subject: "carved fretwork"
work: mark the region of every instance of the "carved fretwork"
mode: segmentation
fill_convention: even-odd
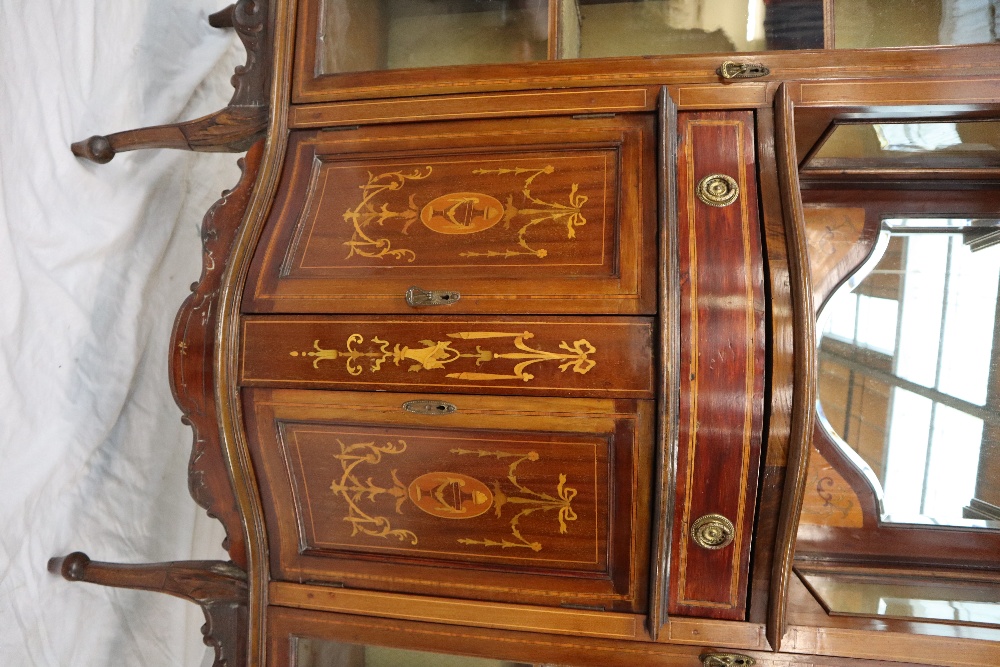
[[[205,614],[206,622],[202,627],[205,644],[215,649],[214,667],[238,667],[246,664],[246,647],[248,587],[246,573],[231,562],[211,561],[188,561],[135,565],[128,565],[94,562],[85,553],[75,552],[65,557],[50,559],[48,566],[50,572],[60,574],[67,580],[88,582],[106,586],[152,591],[169,594],[198,604]]]
[[[243,152],[265,134],[268,121],[268,104],[270,73],[268,17],[269,13],[268,0],[240,0],[225,9],[210,16],[209,21],[214,27],[235,29],[246,49],[247,59],[245,64],[237,67],[231,81],[235,91],[227,107],[219,111],[191,121],[136,129],[105,135],[96,135],[71,145],[74,155],[102,164],[110,161],[118,152],[149,148],[170,148],[196,151],[219,152]]]
[[[263,142],[258,142],[239,163],[243,173],[239,183],[222,197],[207,213],[202,223],[203,267],[200,280],[192,285],[192,292],[178,312],[171,339],[170,376],[174,398],[183,413],[183,421],[193,427],[194,443],[189,465],[189,490],[196,502],[224,524],[227,536],[224,546],[236,564],[246,568],[246,548],[240,515],[227,470],[226,460],[219,434],[217,406],[215,402],[213,362],[215,325],[217,320],[217,299],[226,260],[248,202],[258,171],[263,150]]]

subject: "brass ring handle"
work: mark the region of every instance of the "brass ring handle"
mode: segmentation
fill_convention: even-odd
[[[721,549],[729,545],[735,537],[735,528],[730,520],[720,514],[707,514],[697,519],[692,525],[690,533],[694,542],[703,548],[711,550]]]
[[[724,174],[712,174],[705,177],[697,184],[696,193],[697,198],[707,205],[715,207],[723,207],[728,206],[735,202],[739,196],[740,192],[739,186],[733,178]]]

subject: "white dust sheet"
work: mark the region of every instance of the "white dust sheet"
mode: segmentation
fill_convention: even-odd
[[[198,606],[169,596],[68,582],[46,572],[48,557],[81,550],[95,560],[134,563],[190,559],[226,559],[221,526],[196,506],[187,493],[186,471],[192,437],[170,395],[167,372],[167,349],[173,317],[201,270],[199,227],[209,206],[238,180],[237,155],[158,150],[122,154],[104,166],[75,159],[68,144],[94,134],[191,119],[223,107],[233,92],[228,78],[246,56],[234,32],[211,29],[206,16],[226,6],[227,0],[0,0],[0,617],[0,664],[4,667],[200,666],[207,658],[199,629],[203,619]]]

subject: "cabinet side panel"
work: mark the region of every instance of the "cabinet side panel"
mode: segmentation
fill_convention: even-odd
[[[673,556],[671,566],[671,613],[737,620],[744,619],[750,549],[760,456],[765,353],[763,275],[759,224],[752,112],[679,113],[679,248],[681,279],[681,366],[679,444]],[[710,177],[719,173],[733,180],[727,186],[724,178],[712,188]],[[738,195],[728,204],[724,195],[738,186]],[[723,194],[722,200],[709,204],[714,194]]]

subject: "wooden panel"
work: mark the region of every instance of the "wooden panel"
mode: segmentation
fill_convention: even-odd
[[[629,611],[644,610],[649,528],[649,459],[652,447],[652,402],[404,394],[252,390],[245,395],[252,455],[261,478],[272,556],[272,573],[277,579],[334,582],[357,588],[549,605],[570,604]],[[451,402],[457,409],[451,414],[420,415],[405,411],[402,403],[416,399]]]
[[[457,625],[572,635],[578,637],[600,637],[633,640],[641,636],[642,616],[572,609],[557,610],[547,607],[464,601],[367,591],[357,591],[318,586],[273,582],[269,589],[269,604],[287,607]]]
[[[315,388],[426,390],[471,393],[475,392],[652,398],[652,322],[645,318],[563,318],[543,321],[511,318],[405,317],[269,317],[247,317],[243,323],[242,382],[246,385],[276,385]]]
[[[679,113],[679,224],[681,284],[681,385],[676,514],[671,572],[671,613],[734,619],[744,619],[749,558],[759,464],[763,406],[764,356],[764,325],[763,278],[755,174],[753,116],[750,112]],[[726,517],[735,528],[732,542],[715,550],[696,545],[690,532],[696,519],[713,513]],[[697,184],[708,174],[729,174],[739,186],[739,195],[733,204],[721,207],[707,205],[693,195]]]
[[[283,182],[252,267],[244,309],[253,312],[415,312],[404,298],[409,287],[460,292],[461,299],[448,305],[448,312],[654,313],[655,309],[655,209],[650,116],[589,119],[546,119],[423,124],[418,127],[379,127],[337,132],[296,132],[291,139]]]
[[[289,126],[296,129],[381,123],[480,118],[608,113],[622,113],[652,111],[655,105],[655,93],[644,87],[532,91],[473,95],[440,95],[421,98],[408,98],[381,100],[369,100],[293,106],[290,110]]]

